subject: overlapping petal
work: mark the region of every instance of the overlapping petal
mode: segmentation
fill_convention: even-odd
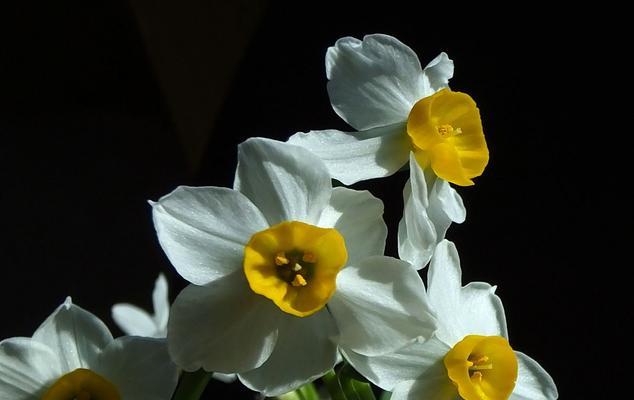
[[[345,37],[338,40],[335,45],[329,48],[326,55],[326,75],[329,80],[327,88],[332,105],[336,113],[356,130],[364,130],[405,121],[413,104],[425,95],[422,69],[417,56],[410,48],[391,36],[380,34],[366,35],[362,41],[352,37]]]
[[[393,390],[390,400],[418,400],[422,399],[429,400],[461,400],[456,388],[446,376],[446,371],[441,362],[433,367],[426,371],[425,375],[414,381],[405,381],[398,384]]]
[[[295,133],[287,142],[306,148],[315,154],[325,163],[331,176],[347,185],[369,179],[388,176],[398,171],[406,162],[411,146],[405,131],[404,121],[359,132],[345,132],[334,130],[315,131]]]
[[[256,390],[269,397],[278,396],[293,390],[308,382],[313,380],[333,368],[337,360],[337,347],[336,343],[337,329],[333,318],[325,308],[317,313],[305,318],[297,318],[289,315],[284,317],[280,323],[278,340],[274,350],[267,361],[258,368],[239,375],[241,382],[251,389]]]
[[[153,318],[144,310],[134,305],[126,303],[121,303],[113,305],[112,309],[112,316],[115,322],[125,334],[139,336],[150,337],[154,337],[156,333],[157,327]]]
[[[339,187],[333,189],[329,204],[322,212],[317,225],[324,227],[333,227],[344,237],[348,256],[348,264],[353,264],[370,256],[383,255],[387,233],[387,227],[383,219],[383,202],[367,191],[358,191]]]
[[[410,153],[409,165],[410,169],[410,177],[405,186],[403,195],[404,201],[404,212],[398,230],[399,257],[409,262],[419,269],[427,265],[432,256],[437,244],[444,239],[445,234],[452,222],[460,223],[464,221],[466,213],[462,200],[455,190],[445,181],[430,174],[426,174],[416,161],[414,154]]]
[[[414,269],[408,263],[388,257],[377,256],[366,259],[354,266],[349,266],[340,272],[337,278],[337,291],[328,304],[328,308],[336,320],[340,333],[339,345],[344,349],[351,350],[364,355],[380,355],[398,349],[417,337],[430,337],[436,327],[434,315],[429,306],[425,295],[424,284]]]
[[[99,353],[114,339],[103,322],[91,313],[72,303],[69,296],[65,302],[56,309],[39,327],[33,335],[33,340],[48,346],[58,356],[63,371],[71,371],[77,368],[85,368],[95,364]]]
[[[400,258],[410,263],[418,269],[425,267],[430,260],[437,243],[437,233],[435,225],[428,214],[429,204],[429,198],[424,173],[410,153],[410,178],[406,183],[403,193],[404,203],[403,218],[399,221],[398,232],[398,250]]]
[[[206,370],[227,373],[248,371],[258,367],[264,363],[272,352],[277,340],[277,329],[281,311],[269,300],[251,291],[242,270],[203,286],[189,285],[179,294],[172,307],[168,328],[168,341],[170,354],[177,365],[188,371],[193,371],[202,367]]]
[[[518,363],[518,375],[515,387],[509,400],[553,400],[558,398],[558,392],[555,383],[548,373],[534,360],[525,354],[515,351]]]
[[[15,400],[39,400],[49,383],[58,378],[63,372],[58,355],[46,345],[28,338],[17,337],[4,340],[0,343],[0,398]]]
[[[243,249],[253,233],[269,227],[263,215],[249,199],[239,192],[231,189],[215,187],[187,187],[181,186],[152,205],[154,224],[161,245],[172,264],[182,277],[195,284],[200,285],[214,281],[242,267]]]
[[[109,344],[99,358],[98,364],[92,369],[113,383],[119,391],[123,399],[148,400],[163,400],[171,398],[172,393],[178,382],[178,373],[168,354],[165,339],[151,339],[127,336],[116,339]]]
[[[457,251],[454,244],[446,240],[438,244],[428,272],[428,293],[429,301],[438,317],[438,327],[437,336],[451,346],[470,334],[507,336],[506,322],[501,301],[495,293],[495,288],[486,283],[478,282],[472,282],[462,288],[460,263]]]
[[[322,210],[328,203],[332,185],[328,170],[320,159],[309,151],[301,147],[264,138],[250,138],[238,146],[238,165],[235,178],[234,187],[250,199],[261,211],[271,226],[284,221],[297,221],[315,224]]]
[[[441,363],[444,356],[451,347],[433,336],[424,342],[417,340],[394,352],[378,356],[370,357],[359,354],[352,351],[343,351],[346,359],[356,370],[373,383],[385,390],[390,391],[400,382],[415,380],[425,373],[426,369],[433,368],[437,369]],[[444,365],[442,369],[446,376]]]

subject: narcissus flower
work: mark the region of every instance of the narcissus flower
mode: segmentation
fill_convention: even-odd
[[[493,287],[485,283],[473,282],[461,287],[461,273],[457,251],[452,243],[445,240],[438,245],[428,272],[428,296],[438,318],[438,330],[431,339],[409,345],[392,354],[375,357],[369,357],[346,351],[345,356],[359,372],[383,389],[392,391],[392,400],[414,399],[453,400],[459,398],[467,400],[549,400],[558,398],[556,386],[550,376],[537,362],[520,352],[514,351],[509,344],[503,306]]]
[[[403,192],[404,204],[403,216],[398,226],[398,243],[399,257],[413,265],[418,269],[425,267],[428,263],[438,243],[444,239],[447,230],[452,222],[463,223],[467,214],[461,198],[457,192],[445,181],[436,177],[433,173],[426,173],[416,162],[414,153],[410,153],[409,167],[410,171],[410,177],[406,184]]]
[[[366,35],[362,41],[351,37],[340,38],[326,53],[326,73],[328,80],[328,92],[334,111],[358,132],[345,132],[330,130],[299,133],[290,138],[289,142],[309,149],[323,159],[333,177],[348,185],[363,180],[391,175],[407,163],[409,154],[412,150],[420,166],[431,169],[438,177],[461,186],[473,185],[472,178],[481,175],[488,161],[488,151],[477,105],[469,95],[448,89],[448,81],[453,75],[453,61],[443,52],[423,69],[416,55],[410,48],[391,36],[380,34]]]
[[[142,309],[134,305],[126,303],[115,304],[112,308],[112,316],[114,320],[123,332],[128,335],[148,337],[165,338],[167,335],[167,325],[169,317],[170,304],[168,294],[168,281],[161,272],[156,280],[152,296],[154,315],[151,315]],[[213,378],[228,383],[235,381],[237,377],[233,374],[212,373]]]
[[[160,243],[176,270],[192,284],[182,291],[173,304],[168,329],[169,351],[178,365],[189,371],[199,369],[229,373],[236,371],[244,384],[269,396],[286,393],[319,376],[335,365],[338,347],[350,349],[361,354],[376,355],[395,350],[420,335],[429,336],[435,328],[433,315],[428,312],[423,283],[413,268],[406,262],[383,256],[387,228],[382,220],[383,204],[368,192],[332,187],[330,175],[321,160],[302,147],[255,137],[240,145],[234,189],[215,187],[180,187],[153,204],[154,221]]]
[[[73,304],[69,298],[54,311],[35,332],[32,338],[16,337],[0,341],[0,398],[15,400],[58,400],[81,399],[125,400],[164,400],[170,398],[176,386],[178,378],[177,368],[170,360],[164,340],[126,336],[114,339],[104,324],[92,314]]]

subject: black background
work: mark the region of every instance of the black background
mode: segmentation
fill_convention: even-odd
[[[455,7],[415,8],[396,2],[348,9],[326,4],[308,9],[276,3],[268,6],[224,97],[199,169],[189,168],[133,12],[127,2],[111,2],[107,5],[18,6],[5,14],[11,22],[3,38],[0,83],[0,199],[1,337],[30,336],[39,323],[69,294],[80,305],[101,317],[117,335],[109,310],[113,303],[127,301],[149,308],[153,281],[160,270],[169,276],[172,300],[185,283],[168,264],[155,238],[147,199],[156,199],[181,184],[231,186],[238,143],[253,135],[284,139],[296,131],[346,127],[329,106],[324,69],[324,50],[342,36],[380,32],[394,35],[416,51],[424,65],[443,50],[455,61],[456,70],[450,86],[473,95],[480,107],[491,156],[489,167],[472,188],[459,188],[467,209],[467,222],[451,227],[447,237],[456,243],[462,259],[464,282],[479,280],[496,284],[505,306],[512,346],[538,360],[554,377],[562,398],[610,398],[609,392],[621,393],[618,374],[626,362],[621,350],[625,322],[631,319],[626,273],[632,263],[620,254],[632,228],[631,203],[624,190],[630,182],[622,179],[630,168],[618,149],[627,147],[628,115],[616,110],[618,99],[610,90],[619,85],[620,56],[607,48],[618,35],[597,25],[601,11],[589,9],[561,15],[516,4],[513,9],[459,10]],[[385,217],[389,227],[388,254],[395,255],[395,230],[402,211],[401,192],[408,173],[400,173],[392,178],[358,184],[356,188],[369,188],[386,203]],[[222,391],[222,398],[253,398],[245,388],[214,383],[208,392]]]

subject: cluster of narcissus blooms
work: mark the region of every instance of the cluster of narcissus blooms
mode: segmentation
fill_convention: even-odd
[[[327,89],[335,112],[356,130],[352,132],[329,130],[295,134],[286,142],[254,137],[239,145],[234,187],[180,187],[152,204],[154,224],[161,246],[177,272],[190,283],[169,307],[165,277],[158,278],[153,297],[155,316],[128,304],[114,305],[113,318],[126,333],[134,335],[113,340],[104,325],[92,315],[67,301],[30,338],[11,338],[0,343],[0,399],[169,399],[179,370],[216,372],[221,380],[236,377],[248,387],[267,396],[278,396],[296,389],[330,371],[342,358],[371,382],[392,393],[392,399],[453,399],[480,400],[557,398],[557,390],[550,376],[531,358],[512,349],[508,339],[503,307],[492,286],[475,281],[463,287],[456,246],[443,238],[451,223],[466,220],[462,199],[451,185],[468,186],[482,173],[489,159],[477,105],[467,94],[451,91],[447,84],[453,73],[453,63],[444,52],[422,68],[413,50],[388,35],[370,35],[361,40],[349,37],[339,39],[326,55]],[[410,176],[403,191],[404,209],[398,229],[398,259],[384,256],[387,228],[382,218],[383,203],[369,192],[332,186],[332,178],[346,184],[393,174],[407,164]],[[426,287],[417,272],[429,264]]]

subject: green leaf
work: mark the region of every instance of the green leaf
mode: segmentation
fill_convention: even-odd
[[[342,388],[338,378],[334,371],[335,370],[329,370],[322,378],[323,382],[324,382],[329,393],[332,399],[333,400],[348,400],[345,395]]]
[[[376,400],[371,385],[348,364],[344,364],[336,373],[332,370],[322,377],[323,380],[333,400]]]

